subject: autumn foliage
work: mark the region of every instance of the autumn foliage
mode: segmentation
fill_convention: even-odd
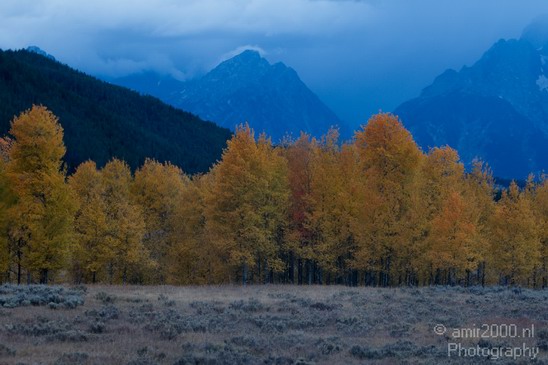
[[[55,116],[44,107],[36,106],[13,119],[10,137],[0,138],[0,269],[3,281],[52,281],[160,284],[271,283],[367,285],[384,286],[409,285],[526,285],[534,287],[548,286],[548,189],[545,176],[530,178],[526,187],[521,189],[514,183],[507,189],[495,186],[487,165],[477,161],[468,173],[455,150],[445,146],[423,153],[398,118],[390,114],[374,115],[350,143],[341,143],[334,128],[319,140],[303,134],[296,140],[287,139],[277,147],[264,135],[257,137],[248,125],[239,126],[220,159],[206,175],[189,176],[173,164],[147,160],[134,174],[125,162],[115,159],[100,168],[91,160],[82,164],[68,177],[62,163],[64,152],[63,131]]]

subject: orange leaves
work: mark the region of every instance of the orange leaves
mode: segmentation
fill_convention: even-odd
[[[355,136],[356,144],[361,156],[364,169],[372,169],[378,174],[384,177],[391,175],[395,178],[404,179],[417,165],[421,155],[421,151],[414,141],[411,135],[403,126],[396,116],[389,114],[377,114],[370,119],[362,131],[357,132]]]
[[[441,211],[435,216],[431,222],[431,227],[428,238],[431,262],[434,269],[444,269],[451,268],[459,270],[472,270],[476,268],[478,263],[475,246],[478,238],[478,234],[474,220],[470,215],[466,200],[457,192],[452,190],[443,201]]]

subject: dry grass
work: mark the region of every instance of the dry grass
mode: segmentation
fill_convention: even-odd
[[[239,364],[359,364],[363,363],[400,364],[480,363],[493,361],[476,357],[466,359],[447,356],[447,342],[459,342],[468,346],[521,346],[524,342],[529,346],[540,348],[538,364],[548,363],[548,291],[516,290],[501,288],[376,288],[352,288],[333,286],[248,286],[175,287],[167,286],[88,286],[84,304],[73,308],[27,305],[14,308],[0,308],[0,364]],[[499,338],[456,340],[450,336],[451,329],[478,326],[482,324],[513,324],[520,330],[535,324],[535,333],[533,338]],[[450,330],[447,335],[438,336],[433,331],[433,326],[442,323]],[[529,358],[500,360],[496,363],[531,363]]]

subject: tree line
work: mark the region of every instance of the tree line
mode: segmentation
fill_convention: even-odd
[[[68,177],[61,159],[64,155],[63,130],[56,117],[43,106],[35,106],[12,120],[10,135],[0,139],[0,267],[2,282],[52,282],[165,284],[274,283],[390,286],[407,285],[524,285],[543,288],[548,285],[548,188],[545,176],[529,178],[524,189],[513,183],[506,189],[496,188],[488,167],[478,160],[467,173],[456,151],[448,147],[433,148],[424,154],[395,115],[375,114],[350,142],[341,144],[335,128],[318,140],[304,133],[296,140],[287,139],[275,147],[264,134],[256,138],[248,125],[239,126],[219,160],[207,174],[188,176],[178,166],[149,159],[133,173],[125,161],[114,159],[99,169],[93,161],[84,162]]]

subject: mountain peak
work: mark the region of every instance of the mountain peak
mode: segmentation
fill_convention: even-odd
[[[265,132],[275,141],[280,141],[287,132],[297,137],[302,130],[318,137],[327,132],[330,126],[339,124],[343,129],[340,133],[345,136],[349,135],[339,119],[302,81],[293,69],[280,62],[272,64],[254,50],[247,50],[223,62],[201,78],[185,84],[181,92],[174,94],[174,98],[170,100],[171,104],[194,113],[203,118],[232,129],[240,123],[248,122],[258,133]]]
[[[233,57],[233,59],[237,59],[256,60],[263,58],[257,50],[250,49],[246,49],[248,50],[245,50],[239,54]]]
[[[537,49],[544,47],[548,42],[548,14],[545,14],[538,17],[530,24],[525,28],[522,34],[521,39],[526,41],[533,45]]]

